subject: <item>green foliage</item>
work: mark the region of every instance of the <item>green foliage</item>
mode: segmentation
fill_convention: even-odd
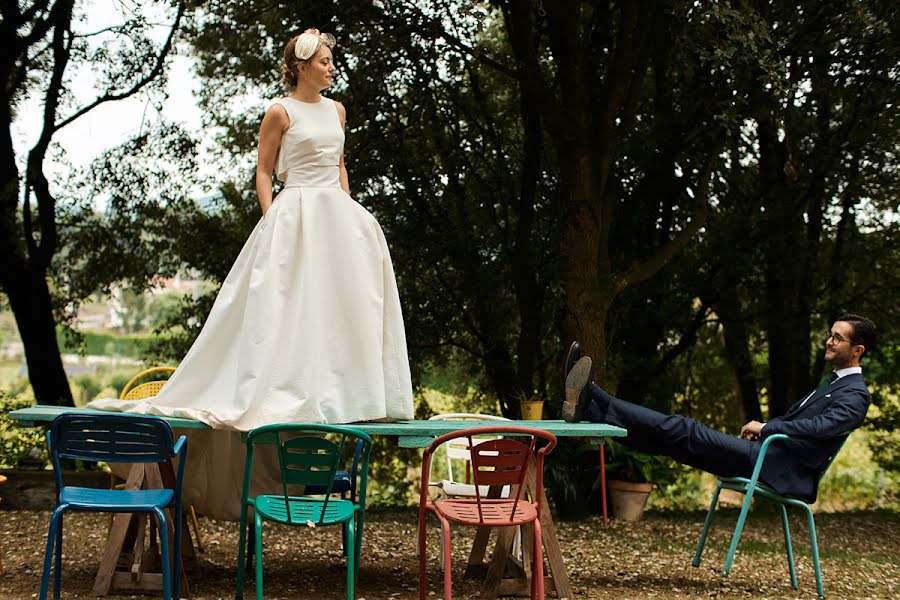
[[[873,391],[874,403],[870,407],[866,427],[869,431],[869,445],[872,451],[874,461],[885,470],[900,474],[900,394],[896,387],[880,386]]]
[[[130,358],[140,358],[144,355],[150,339],[146,334],[138,335],[121,335],[112,333],[89,331],[78,332],[82,343],[73,346],[62,329],[58,327],[57,334],[57,342],[63,352],[70,352],[87,355],[121,357]]]
[[[370,486],[367,492],[367,506],[410,506],[417,502],[418,486],[410,484],[418,479],[421,466],[421,454],[417,449],[399,448],[396,439],[385,436],[376,436],[373,441],[373,445],[370,457]]]
[[[606,455],[607,467],[607,478],[636,483],[651,483],[659,485],[667,485],[674,480],[678,469],[672,461],[664,457],[642,453],[615,442],[611,442],[607,447]]]
[[[896,473],[893,477],[879,465],[871,448],[873,433],[863,429],[851,434],[820,484],[817,505],[823,509],[840,510],[850,507],[863,507],[868,508],[888,506],[898,500],[896,493],[892,491],[891,480],[897,481]]]
[[[561,438],[557,446],[545,459],[544,481],[559,518],[576,520],[586,517],[591,511],[591,496],[599,487],[599,452],[597,446],[567,438]]]
[[[46,454],[46,440],[43,428],[29,428],[23,427],[8,417],[8,411],[32,407],[35,403],[33,397],[27,397],[23,395],[14,396],[4,391],[0,391],[0,468],[16,468],[23,459],[42,461],[44,465],[48,464],[48,458]]]
[[[164,293],[153,296],[148,308],[148,326],[152,329],[158,329],[175,320],[180,313],[180,309],[184,301],[184,294],[176,293]]]
[[[712,477],[704,472],[671,461],[671,474],[654,483],[648,503],[648,507],[656,510],[675,511],[680,512],[700,509],[706,507],[710,499],[711,491],[705,492],[702,482],[705,477]]]

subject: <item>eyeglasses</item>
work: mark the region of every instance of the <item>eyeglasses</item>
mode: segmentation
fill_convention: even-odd
[[[852,345],[856,345],[851,341],[844,338],[838,333],[829,332],[828,338],[827,336],[826,341],[833,340],[835,345],[839,345],[844,342],[848,342]]]

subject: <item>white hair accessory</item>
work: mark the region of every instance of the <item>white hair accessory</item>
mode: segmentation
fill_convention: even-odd
[[[297,59],[304,61],[308,60],[318,52],[323,44],[331,48],[335,47],[336,41],[333,35],[326,33],[322,33],[317,29],[308,29],[299,35],[295,45],[295,55]]]

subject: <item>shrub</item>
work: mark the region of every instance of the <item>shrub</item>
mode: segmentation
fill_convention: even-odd
[[[28,458],[41,460],[44,466],[49,464],[47,455],[44,430],[40,428],[26,427],[21,426],[8,416],[9,411],[35,406],[34,398],[22,395],[15,396],[0,390],[0,443],[3,447],[0,451],[0,468],[16,468],[23,459]]]

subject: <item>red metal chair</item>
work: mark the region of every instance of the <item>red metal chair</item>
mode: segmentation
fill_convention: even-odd
[[[419,559],[419,600],[427,599],[426,562],[426,535],[425,524],[427,513],[432,511],[441,523],[443,539],[444,600],[452,599],[450,522],[481,527],[507,527],[532,523],[534,528],[531,600],[544,599],[544,583],[541,527],[539,517],[543,483],[542,473],[544,456],[558,443],[554,435],[535,428],[515,426],[488,426],[461,430],[438,437],[424,452],[418,529]],[[458,438],[467,438],[471,449],[472,473],[475,498],[441,498],[431,502],[428,498],[429,477],[433,452],[443,444]],[[508,486],[514,486],[515,497],[490,499],[481,497],[482,486]],[[536,459],[535,489],[532,502],[523,497],[524,481],[531,459]],[[473,443],[471,438],[486,435],[504,435],[515,436]],[[538,439],[546,440],[547,444],[536,450]]]

